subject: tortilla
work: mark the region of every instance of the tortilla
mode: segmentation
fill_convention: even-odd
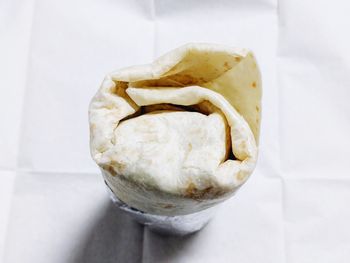
[[[210,207],[228,198],[245,182],[254,169],[257,160],[261,107],[261,83],[260,74],[253,54],[247,50],[209,44],[188,44],[172,51],[148,65],[135,66],[113,72],[107,75],[99,90],[92,100],[89,110],[91,155],[101,169],[107,184],[117,197],[130,206],[145,212],[160,215],[181,215],[193,213]]]

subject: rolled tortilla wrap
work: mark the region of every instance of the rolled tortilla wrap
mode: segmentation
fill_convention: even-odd
[[[206,209],[228,198],[245,182],[254,169],[257,159],[257,145],[260,125],[261,97],[261,85],[260,74],[253,54],[247,50],[208,44],[188,44],[172,51],[148,65],[136,66],[120,70],[107,75],[100,88],[90,104],[89,112],[92,156],[101,169],[107,185],[119,199],[130,206],[145,212],[160,215],[185,215]]]

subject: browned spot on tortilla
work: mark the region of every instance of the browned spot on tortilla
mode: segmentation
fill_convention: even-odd
[[[101,167],[111,175],[114,176],[118,175],[117,174],[114,169],[111,165],[103,165],[105,166]]]
[[[241,58],[239,57],[235,57],[235,61],[238,62],[242,61],[241,60]]]
[[[226,61],[223,65],[226,70],[229,70],[230,68],[230,66],[228,62]]]
[[[118,162],[112,160],[110,163],[111,166],[114,167],[115,167],[120,171],[124,170],[126,167],[126,165],[124,163]]]
[[[124,172],[123,171],[126,167],[127,166],[123,163],[118,162],[114,160],[112,160],[107,164],[101,165],[102,168],[113,176],[115,176],[119,174],[115,171],[117,170],[120,173]]]
[[[257,105],[256,107],[256,111],[259,112],[260,109]]]
[[[208,187],[202,190],[197,189],[194,183],[192,182],[190,182],[187,187],[186,192],[186,196],[195,200],[200,200],[204,198],[212,197],[216,197],[220,195],[221,193],[217,191],[211,186]]]
[[[256,119],[256,123],[259,123],[259,119]]]
[[[256,88],[256,82],[254,82],[251,84],[252,88]]]
[[[170,209],[176,207],[172,204],[162,204],[161,206],[166,209]]]
[[[190,182],[187,187],[186,190],[186,195],[190,197],[192,197],[195,193],[197,189],[194,183],[192,182]]]

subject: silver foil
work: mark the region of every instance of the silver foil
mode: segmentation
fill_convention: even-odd
[[[120,200],[118,198],[111,190],[107,185],[108,192],[111,198],[116,207],[130,215],[133,219],[139,223],[144,225],[153,231],[164,234],[177,235],[185,235],[193,233],[203,228],[209,221],[215,213],[217,207],[213,207],[194,213],[185,215],[173,216],[167,216],[150,214],[136,209],[129,206]]]

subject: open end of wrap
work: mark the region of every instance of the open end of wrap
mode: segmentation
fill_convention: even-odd
[[[254,169],[257,157],[257,144],[260,122],[260,110],[261,88],[260,74],[257,68],[255,60],[252,54],[246,50],[226,48],[202,44],[204,45],[188,45],[167,54],[149,65],[132,67],[112,73],[105,78],[100,90],[96,95],[90,106],[91,153],[96,162],[112,176],[123,176],[141,185],[176,195],[182,195],[197,199],[206,198],[211,198],[233,191],[243,183]],[[198,174],[192,178],[172,174],[172,180],[164,180],[163,175],[155,176],[152,172],[140,174],[140,170],[134,171],[124,163],[119,162],[115,157],[116,149],[115,133],[122,124],[134,119],[154,113],[179,112],[187,112],[200,113],[204,115],[218,115],[223,116],[230,140],[225,140],[226,146],[224,157],[214,170],[205,174]],[[227,148],[232,153],[227,155]]]

